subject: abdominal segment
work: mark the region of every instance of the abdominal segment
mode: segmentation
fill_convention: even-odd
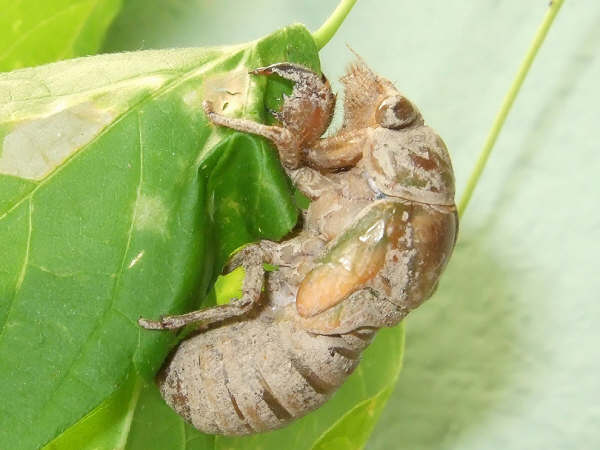
[[[183,341],[163,372],[160,388],[165,401],[195,427],[206,433],[230,435],[243,435],[276,429],[321,406],[344,381],[357,365],[361,351],[369,344],[374,331],[358,332],[346,335],[326,336],[309,333],[298,327],[293,320],[277,320],[259,316],[256,320],[237,322],[213,329]]]

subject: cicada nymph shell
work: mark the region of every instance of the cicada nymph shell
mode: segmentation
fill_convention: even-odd
[[[205,114],[213,124],[263,136],[275,143],[285,169],[297,188],[311,199],[310,207],[303,213],[302,229],[283,242],[264,241],[248,246],[232,258],[227,270],[242,265],[246,270],[242,298],[231,303],[178,316],[166,316],[157,321],[140,319],[140,325],[152,329],[174,329],[197,321],[205,326],[178,346],[158,376],[161,393],[168,404],[199,430],[212,434],[241,435],[276,429],[323,405],[352,372],[378,328],[394,326],[432,294],[455,245],[458,222],[454,201],[454,178],[449,155],[441,138],[425,124],[419,110],[388,81],[374,73],[360,60],[350,66],[342,81],[345,87],[345,118],[342,128],[331,137],[320,138],[331,121],[335,99],[325,78],[303,67],[285,62],[252,71],[257,76],[280,76],[294,82],[294,91],[275,115],[281,126],[268,126],[243,119],[227,117],[214,112],[209,101],[204,104]],[[262,267],[265,262],[279,266],[277,271],[265,273]]]

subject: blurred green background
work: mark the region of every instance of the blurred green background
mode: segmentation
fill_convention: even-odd
[[[405,367],[397,387],[369,443],[367,449],[533,449],[600,448],[600,262],[600,190],[597,186],[600,168],[600,147],[596,132],[600,95],[600,2],[567,0],[535,61],[462,222],[457,249],[434,299],[408,318]],[[420,107],[428,123],[444,137],[453,158],[459,196],[496,112],[547,7],[547,0],[523,1],[359,0],[340,30],[321,53],[322,66],[337,91],[345,66],[354,58],[345,45],[350,45],[380,74],[390,79]],[[257,0],[250,2],[239,0],[125,0],[123,9],[108,32],[103,51],[230,44],[253,40],[291,22],[302,22],[315,30],[336,6],[338,0]]]

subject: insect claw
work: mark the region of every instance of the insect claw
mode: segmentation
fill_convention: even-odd
[[[271,75],[273,72],[270,67],[272,66],[265,66],[267,67],[262,67],[249,71],[249,74],[256,75]]]
[[[138,325],[146,329],[151,330],[162,330],[165,328],[164,327],[161,322],[143,318],[139,318],[138,321]]]
[[[321,75],[306,67],[297,64],[284,62],[254,69],[250,74],[267,76],[275,75],[293,82],[294,86],[291,95],[284,95],[282,108],[279,113],[272,115],[297,138],[296,146],[309,146],[323,134],[329,125],[335,105],[335,97],[325,76]],[[289,167],[296,166],[299,164],[285,164]]]
[[[292,81],[297,81],[298,74],[313,74],[319,76],[311,70],[303,66],[297,64],[291,63],[283,62],[281,63],[277,63],[267,66],[254,69],[249,73],[256,75],[269,75],[276,74],[284,78],[288,79]]]
[[[301,65],[290,63],[276,63],[268,66],[257,68],[250,72],[251,74],[268,76],[274,74],[291,81],[307,85],[316,90],[319,89],[326,80],[324,76],[320,75],[308,68]]]

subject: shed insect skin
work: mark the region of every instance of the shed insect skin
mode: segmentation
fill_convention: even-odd
[[[345,87],[345,118],[341,129],[331,137],[321,138],[332,117],[335,99],[326,79],[301,66],[284,62],[252,71],[255,75],[284,77],[295,83],[291,97],[286,97],[281,111],[274,114],[282,126],[271,126],[217,114],[209,101],[204,103],[205,112],[211,123],[266,137],[276,145],[281,160],[295,185],[313,201],[303,215],[303,227],[293,238],[280,242],[263,241],[248,246],[232,257],[226,271],[242,265],[246,271],[242,298],[229,304],[175,316],[165,316],[157,321],[139,319],[140,326],[150,329],[176,329],[191,323],[202,322],[203,328],[180,343],[157,377],[164,400],[197,429],[210,434],[242,435],[278,429],[324,404],[357,366],[361,354],[379,328],[396,326],[409,312],[431,296],[454,247],[459,222],[454,203],[454,175],[444,142],[425,124],[418,109],[387,80],[374,74],[361,59],[351,65],[342,80]],[[264,261],[280,267],[276,272],[264,273]]]

